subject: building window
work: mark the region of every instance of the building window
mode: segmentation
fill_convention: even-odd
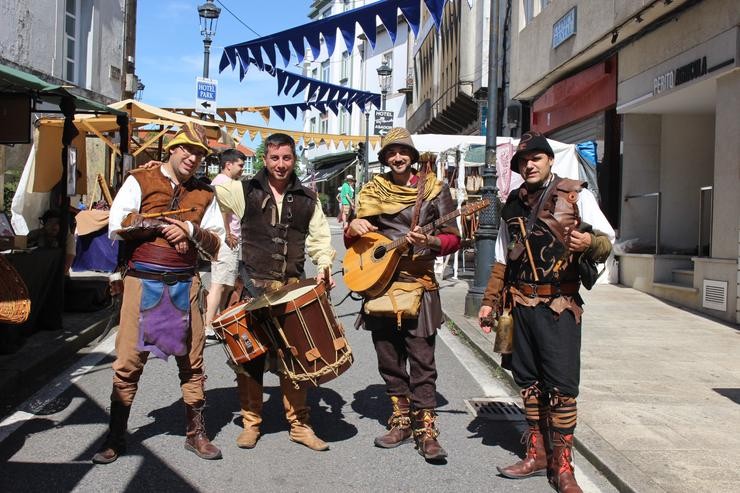
[[[77,84],[78,36],[78,19],[79,15],[78,8],[78,0],[66,0],[65,10],[64,33],[65,44],[64,45],[64,58],[65,62],[64,69],[64,79]]]
[[[346,50],[342,53],[341,64],[341,73],[340,82],[344,82],[349,80],[351,71],[351,59],[349,54]]]
[[[330,80],[330,62],[329,60],[325,60],[325,61],[321,63],[321,80],[325,82],[329,82]]]
[[[350,117],[350,113],[346,109],[342,107],[339,111],[339,133],[343,135],[349,135],[350,131],[350,124],[351,122]]]
[[[309,130],[311,133],[315,133],[317,128],[316,118],[314,117],[313,117],[310,119]]]
[[[342,0],[342,12],[345,12],[352,9],[352,4],[351,0]]]
[[[252,176],[254,173],[254,157],[252,156],[246,156],[243,169],[242,176]]]
[[[325,112],[320,114],[319,131],[319,133],[328,133],[328,113]]]

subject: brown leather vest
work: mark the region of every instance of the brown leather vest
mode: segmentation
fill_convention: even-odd
[[[579,277],[577,268],[578,254],[569,253],[565,246],[565,227],[576,229],[581,220],[577,205],[578,194],[587,185],[583,182],[561,178],[555,175],[552,193],[549,198],[543,197],[546,202],[539,213],[528,239],[540,283],[552,283],[578,281]],[[534,279],[530,262],[523,241],[524,234],[521,224],[526,229],[531,211],[526,201],[527,192],[524,186],[511,192],[501,212],[501,217],[507,224],[510,240],[508,251],[506,277],[507,284],[524,283],[533,283]]]
[[[267,182],[267,171],[263,169],[250,180],[243,183],[245,195],[245,211],[242,220],[242,256],[247,272],[251,278],[261,280],[274,280],[284,282],[291,278],[301,278],[304,272],[305,254],[305,241],[308,234],[309,224],[315,210],[317,197],[313,191],[301,185],[295,173],[283,197],[282,212],[278,215],[278,208]]]
[[[140,213],[155,213],[187,208],[196,208],[192,211],[170,217],[183,221],[190,221],[194,224],[199,225],[208,206],[213,199],[214,193],[210,186],[192,177],[188,180],[173,189],[170,181],[162,172],[160,167],[138,171],[131,173],[141,188],[141,200]],[[155,236],[148,240],[129,245],[130,259],[134,261],[151,262],[175,268],[184,268],[195,267],[197,263],[197,250],[191,246],[186,254],[180,254],[162,236]]]

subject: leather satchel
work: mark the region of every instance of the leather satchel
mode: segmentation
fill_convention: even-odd
[[[379,296],[366,301],[363,309],[365,314],[373,316],[396,318],[398,326],[400,327],[402,319],[413,318],[417,318],[420,310],[422,296],[425,290],[424,286],[418,282],[409,282],[395,281]]]

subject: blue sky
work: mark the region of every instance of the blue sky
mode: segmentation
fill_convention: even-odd
[[[193,107],[195,103],[195,79],[203,74],[203,43],[200,31],[197,7],[204,0],[138,0],[136,55],[136,73],[145,85],[142,101],[159,107]],[[216,35],[211,48],[210,77],[218,80],[218,107],[282,104],[300,101],[284,96],[278,96],[276,79],[256,70],[250,70],[243,81],[239,81],[238,72],[228,69],[218,74],[218,64],[224,46],[254,39],[258,37],[233,17],[219,2],[215,1],[216,5],[222,8]],[[311,0],[220,0],[223,4],[260,35],[264,36],[309,22],[308,15]],[[288,114],[284,122],[272,115],[269,126],[273,128],[300,129],[303,121],[292,120]],[[264,126],[264,122],[258,114],[241,113],[239,122]],[[299,72],[299,68],[289,66],[288,70]],[[252,148],[254,143],[244,142]]]

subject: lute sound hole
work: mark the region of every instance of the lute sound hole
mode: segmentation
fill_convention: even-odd
[[[384,246],[380,246],[375,249],[373,253],[373,257],[375,260],[379,260],[383,258],[387,252],[386,247]]]

